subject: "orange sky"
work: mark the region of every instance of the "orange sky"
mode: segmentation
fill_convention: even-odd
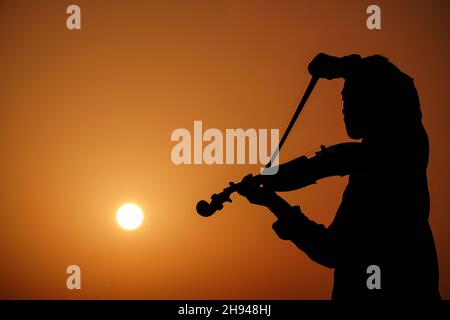
[[[279,240],[270,228],[274,219],[267,210],[249,204],[239,197],[218,214],[208,219],[200,218],[195,211],[195,202],[222,190],[229,181],[239,181],[243,175],[259,170],[256,165],[174,165],[170,159],[172,131],[177,128],[192,128],[194,120],[202,120],[204,128],[285,128],[309,79],[306,67],[310,59],[320,51],[336,55],[359,53],[363,56],[378,53],[385,55],[414,78],[421,97],[424,123],[430,138],[431,150],[428,174],[432,205],[430,218],[439,255],[442,297],[450,298],[449,210],[450,170],[448,87],[449,1],[376,1],[382,10],[382,31],[368,31],[365,24],[368,1],[280,1],[258,0],[70,1],[24,1],[0,0],[0,289],[0,298],[124,298],[165,299],[215,298],[326,299],[331,297],[332,271],[313,263],[290,243]],[[315,150],[321,144],[329,145],[347,140],[342,119],[340,93],[343,82],[321,80],[284,147],[282,160]],[[300,204],[309,217],[326,225],[331,223],[347,179],[333,178],[306,189],[284,195],[293,203]],[[134,232],[125,232],[115,223],[115,211],[122,203],[132,201],[141,204],[146,216],[143,226]],[[66,6],[77,3],[82,9],[82,31],[68,31],[65,26]],[[82,271],[82,291],[66,290],[66,266],[78,264]]]

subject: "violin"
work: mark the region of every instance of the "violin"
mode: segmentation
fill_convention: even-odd
[[[363,147],[362,143],[356,142],[347,142],[328,147],[322,146],[320,150],[316,152],[311,156],[303,155],[297,158],[279,166],[276,174],[272,175],[264,175],[260,174],[252,177],[254,183],[259,186],[263,186],[274,191],[282,192],[296,190],[300,189],[315,183],[320,179],[333,176],[344,176],[349,174],[356,169],[358,160],[363,154]],[[198,214],[204,217],[208,217],[224,207],[224,202],[231,202],[230,196],[237,190],[242,182],[237,183],[232,183],[221,192],[217,194],[212,194],[210,203],[204,200],[199,201],[196,206],[196,210]]]

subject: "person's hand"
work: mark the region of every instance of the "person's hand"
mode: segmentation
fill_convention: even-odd
[[[295,238],[301,230],[301,221],[304,216],[301,211],[300,206],[293,206],[290,213],[283,218],[278,220],[273,223],[272,228],[280,239],[285,240],[291,240]]]
[[[249,202],[253,204],[265,206],[269,206],[274,200],[277,196],[275,192],[262,186],[261,185],[260,180],[254,179],[253,175],[249,174],[242,179],[242,181],[237,184],[230,182],[229,185],[231,186],[235,186],[238,193],[248,199]]]
[[[322,53],[320,53],[315,56],[313,60],[309,63],[308,68],[309,73],[314,77],[330,79],[333,79],[341,77],[341,73],[340,58]]]
[[[346,78],[350,76],[354,71],[358,69],[359,64],[361,61],[361,56],[357,54],[352,54],[347,56],[339,57],[332,56],[324,53],[320,53],[315,56],[313,60],[309,63],[308,68],[309,73],[314,77],[325,78],[329,80],[339,78]]]

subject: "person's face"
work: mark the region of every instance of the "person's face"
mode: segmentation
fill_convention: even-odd
[[[362,92],[356,88],[358,87],[347,80],[346,79],[343,89],[341,93],[343,102],[343,109],[344,121],[346,128],[347,134],[350,138],[355,139],[360,139],[364,137],[366,126],[364,119],[364,111],[365,105]]]

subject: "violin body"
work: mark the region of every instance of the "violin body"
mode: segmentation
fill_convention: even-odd
[[[349,174],[355,169],[356,165],[355,160],[359,158],[362,153],[362,147],[361,143],[353,142],[342,143],[328,147],[322,146],[320,150],[316,152],[313,156],[308,157],[304,155],[279,166],[277,174],[273,175],[264,175],[260,178],[263,186],[273,190],[281,192],[297,190],[315,183],[320,179],[333,176],[344,176]]]

